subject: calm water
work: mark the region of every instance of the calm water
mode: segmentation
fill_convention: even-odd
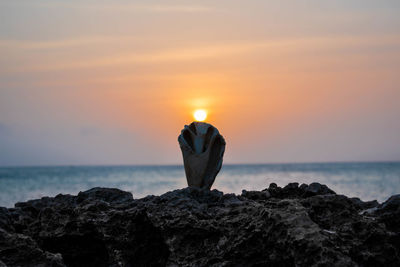
[[[96,187],[113,187],[132,192],[134,198],[140,198],[150,194],[159,195],[171,190],[186,187],[186,181],[183,166],[77,166],[73,167],[22,167],[0,168],[0,206],[12,207],[16,202],[48,196],[54,196],[60,193],[76,194],[81,191]],[[358,197],[364,200],[371,200],[376,199],[381,202],[385,200],[391,195],[400,193],[400,162],[395,163],[334,163],[290,164],[240,165],[224,165],[213,187],[225,193],[231,192],[240,194],[242,189],[251,190],[261,190],[267,187],[273,181],[281,187],[291,182],[308,183],[317,182],[325,184],[338,193],[353,197]]]

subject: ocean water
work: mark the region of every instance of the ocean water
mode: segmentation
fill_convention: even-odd
[[[0,206],[11,207],[17,202],[40,198],[44,196],[54,196],[60,193],[65,194],[74,194],[95,187],[112,187],[131,192],[134,198],[139,198],[149,195],[159,195],[171,190],[187,187],[183,166],[63,166],[61,167],[0,167]],[[346,195],[350,197],[358,197],[365,201],[376,199],[380,202],[385,201],[389,196],[400,193],[400,162],[380,162],[378,163],[321,163],[299,164],[225,165],[217,177],[213,187],[225,193],[233,193],[240,194],[242,189],[251,190],[261,190],[267,188],[272,181],[280,186],[284,186],[291,182],[306,183],[319,182],[327,185],[337,193]]]

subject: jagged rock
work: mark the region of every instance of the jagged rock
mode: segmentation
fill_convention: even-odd
[[[92,199],[100,200],[111,203],[119,203],[128,201],[133,199],[133,197],[131,193],[130,192],[126,192],[118,189],[112,188],[94,188],[84,192],[80,192],[77,197],[77,201],[80,202],[85,200]]]
[[[133,199],[131,194],[117,189],[96,188],[80,193],[76,196],[64,195],[19,203],[12,209],[0,208],[0,266],[86,266],[379,266],[400,266],[399,230],[397,226],[400,203],[396,195],[367,214],[362,211],[371,205],[363,201],[336,194],[325,186],[316,184],[301,186],[294,182],[282,188],[273,183],[264,191],[245,191],[239,196],[232,194],[224,194],[220,191],[195,188],[187,188],[168,192],[160,196],[150,196],[140,199]]]
[[[311,183],[309,186],[304,188],[305,192],[305,196],[322,195],[331,194],[335,194],[335,192],[327,187],[326,185],[322,185],[318,183]]]
[[[370,209],[377,207],[379,204],[377,200],[367,201],[366,202],[362,201],[358,198],[352,197],[354,198],[350,198],[351,202],[352,200],[354,204],[358,206],[358,208],[363,210]]]
[[[375,214],[379,214],[379,219],[386,225],[389,230],[397,232],[400,232],[400,194],[396,195],[393,195],[386,201],[377,207],[379,208],[375,210]],[[400,247],[400,243],[399,241],[399,245]],[[399,240],[400,242],[400,237]]]
[[[22,234],[14,233],[10,233],[0,228],[0,266],[65,266],[63,262],[61,254],[56,253],[54,254],[44,250],[40,248],[36,242],[30,237]]]
[[[335,192],[327,187],[326,185],[322,185],[318,183],[311,183],[310,185],[302,184],[299,188],[298,183],[290,183],[286,186],[284,188],[278,187],[275,183],[271,183],[268,189],[264,189],[263,191],[267,191],[274,197],[282,199],[285,198],[303,198],[318,195],[335,194]]]
[[[271,195],[268,190],[261,191],[250,191],[242,190],[242,192],[241,196],[249,199],[256,200],[265,200],[270,198],[271,196]]]

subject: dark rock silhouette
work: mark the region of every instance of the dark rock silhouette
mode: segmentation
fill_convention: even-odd
[[[264,191],[243,191],[242,195],[224,194],[216,190],[209,191],[196,188],[187,188],[166,193],[160,196],[150,196],[140,199],[133,199],[131,194],[117,189],[95,188],[77,195],[59,195],[53,198],[48,197],[17,204],[12,209],[0,208],[0,266],[197,266],[400,266],[400,236],[399,227],[400,195],[393,196],[383,203],[367,202],[337,194],[324,185],[314,183],[309,185],[293,183],[282,188],[273,183]]]

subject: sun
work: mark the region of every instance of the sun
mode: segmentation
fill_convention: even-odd
[[[198,121],[204,121],[207,117],[207,113],[206,111],[202,109],[197,109],[199,110],[195,110],[195,112],[193,114],[195,120]]]

